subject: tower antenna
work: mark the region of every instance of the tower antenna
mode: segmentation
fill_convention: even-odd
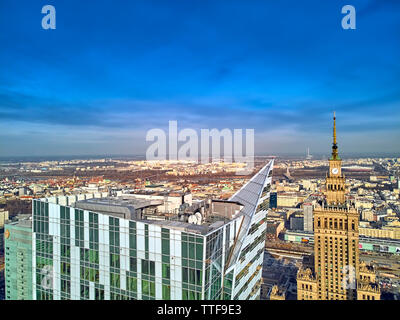
[[[336,135],[336,115],[334,110],[333,123],[333,138],[332,155],[332,159],[334,160],[339,159],[338,155],[338,151]]]

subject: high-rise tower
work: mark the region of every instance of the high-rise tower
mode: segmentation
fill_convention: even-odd
[[[263,260],[266,238],[267,216],[274,161],[271,160],[228,200],[191,201],[191,195],[185,203],[173,201],[174,196],[163,192],[157,194],[124,194],[110,197],[107,192],[103,193],[53,197],[33,200],[32,271],[33,300],[118,300],[122,299],[155,300],[251,300],[260,299]],[[168,211],[164,209],[166,200],[170,202]]]
[[[359,237],[358,230],[359,214],[353,205],[346,200],[346,193],[345,178],[341,170],[341,160],[339,156],[336,135],[336,117],[334,113],[333,124],[333,138],[332,155],[329,161],[329,171],[326,177],[325,199],[321,206],[314,208],[314,248],[315,262],[314,271],[300,269],[297,277],[298,299],[311,300],[350,300],[357,299],[357,285],[361,283],[359,268]],[[373,289],[370,293],[364,292],[361,296],[379,299],[380,295],[379,291],[374,284],[367,283]]]
[[[338,154],[338,148],[336,138],[336,118],[334,112],[333,135],[332,157],[329,160],[329,171],[327,175],[326,182],[326,198],[329,205],[333,204],[337,204],[337,205],[345,203],[345,178],[341,171],[341,163],[342,161]]]

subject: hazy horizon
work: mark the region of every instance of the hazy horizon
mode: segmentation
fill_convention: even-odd
[[[103,154],[81,155],[66,155],[51,155],[31,156],[27,155],[15,156],[0,156],[0,162],[23,161],[31,161],[35,162],[40,161],[59,161],[82,160],[110,159],[114,160],[116,159],[141,160],[145,160],[145,154]],[[396,153],[387,153],[371,154],[349,153],[341,155],[341,158],[345,160],[348,159],[379,158],[400,158],[400,152]],[[255,154],[255,158],[262,157],[275,157],[283,159],[305,159],[306,154],[294,153],[276,153],[274,154]],[[331,155],[328,153],[320,153],[316,154],[312,154],[312,160],[327,160]]]

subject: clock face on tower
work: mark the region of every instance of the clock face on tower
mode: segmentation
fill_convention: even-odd
[[[332,168],[331,172],[333,173],[331,174],[337,174],[339,172],[338,168]]]

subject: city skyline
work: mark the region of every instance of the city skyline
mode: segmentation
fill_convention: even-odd
[[[225,315],[247,318],[267,314],[274,301],[400,300],[400,0],[317,1],[271,0],[168,0],[51,0],[0,0],[0,179],[0,298],[5,304],[16,301],[72,300],[125,301],[127,305],[138,304],[149,317],[219,317]]]
[[[146,132],[153,128],[167,128],[169,120],[177,120],[179,128],[255,129],[255,155],[295,153],[304,155],[308,146],[312,154],[329,154],[330,122],[333,111],[338,112],[338,143],[344,156],[349,153],[365,154],[373,150],[378,154],[397,154],[400,146],[399,88],[400,70],[399,19],[400,4],[395,1],[351,1],[357,12],[357,30],[341,29],[341,7],[347,3],[325,3],[306,1],[301,4],[284,1],[280,3],[203,2],[199,5],[177,1],[164,3],[160,1],[127,3],[123,1],[85,2],[69,1],[67,5],[60,1],[53,1],[57,14],[57,30],[42,30],[41,1],[14,1],[0,4],[0,28],[9,32],[0,34],[4,49],[0,51],[0,122],[3,130],[0,135],[0,148],[2,157],[21,156],[40,156],[144,154],[149,144],[145,140]]]
[[[337,142],[336,119],[333,115],[332,151],[327,173],[322,161],[309,159],[295,160],[264,159],[258,166],[259,170],[249,179],[232,175],[242,165],[235,163],[180,163],[122,160],[82,160],[39,163],[9,163],[2,167],[0,221],[3,225],[4,243],[0,242],[6,270],[0,276],[0,299],[15,300],[241,300],[398,300],[400,267],[399,174],[400,158],[343,160]]]

